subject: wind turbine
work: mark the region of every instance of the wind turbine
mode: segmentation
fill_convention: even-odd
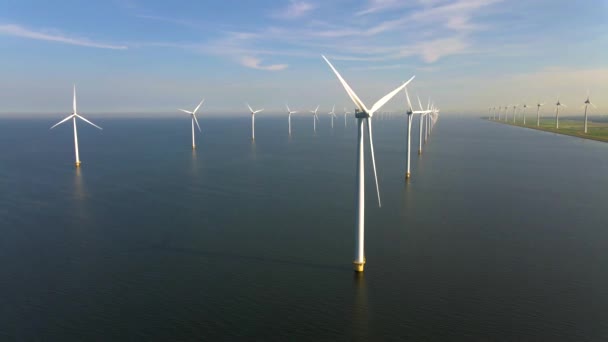
[[[195,149],[196,147],[195,140],[195,136],[194,126],[195,122],[196,124],[200,133],[201,131],[200,126],[197,120],[196,115],[197,110],[201,107],[205,100],[203,99],[195,109],[191,112],[183,109],[178,109],[181,111],[191,115],[192,127],[192,148]]]
[[[559,110],[560,106],[568,107],[564,104],[560,103],[559,96],[558,97],[556,105],[556,129],[559,129]]]
[[[537,104],[537,127],[539,127],[540,119],[540,107],[544,105],[545,104],[539,102]]]
[[[313,129],[315,133],[316,131],[316,122],[318,119],[317,113],[319,108],[319,104],[313,112],[312,110],[310,111],[313,115]]]
[[[332,111],[328,113],[331,117],[331,127],[333,130],[334,126],[334,117],[336,117],[335,112],[335,104],[332,108]]]
[[[252,140],[255,140],[255,114],[263,111],[264,109],[255,110],[255,112],[247,102],[246,104],[252,116]]]
[[[288,112],[288,128],[289,136],[291,136],[291,115],[297,113],[297,111],[294,111],[290,110],[289,106],[286,103],[286,107]]]
[[[407,146],[407,164],[406,162],[407,167],[406,176],[405,175],[406,180],[410,179],[411,175],[410,171],[411,153],[411,129],[413,118],[413,114],[419,114],[422,116],[426,111],[414,111],[409,96],[409,94],[406,87],[405,89],[406,97],[408,106],[407,115],[408,123]]]
[[[344,126],[347,127],[347,122],[346,118],[347,114],[349,114],[352,112],[347,111],[346,106],[344,109]]]
[[[499,106],[498,109],[498,113],[497,111],[498,117],[498,121],[500,121],[501,116],[502,106]]]
[[[522,108],[523,122],[524,127],[526,124],[526,113],[527,105],[525,104],[523,104]]]
[[[589,97],[589,89],[587,92],[587,98],[584,103],[585,112],[584,113],[584,133],[587,134],[588,130],[588,116],[587,112],[588,108],[588,105],[592,105],[595,108],[597,108],[594,104],[590,102]]]
[[[505,113],[504,121],[507,122],[508,120],[508,110],[509,106],[507,105],[504,107]]]
[[[513,108],[513,123],[517,122],[516,121],[516,110],[518,105],[514,105]]]
[[[425,115],[429,115],[425,113],[427,112],[423,112],[424,110],[421,102],[419,97],[417,95],[417,99],[421,110],[419,118],[419,144],[418,155],[422,155],[422,145],[423,127],[424,119]],[[428,107],[427,110],[428,112]]]
[[[74,84],[73,93],[73,113],[56,124],[51,127],[50,130],[57,126],[71,119],[73,120],[74,137],[75,153],[75,166],[80,168],[81,162],[79,156],[77,130],[76,118],[78,118],[101,130],[103,129],[90,121],[83,117],[78,114],[77,112],[76,89]]]
[[[353,262],[355,272],[363,272],[366,261],[364,251],[364,223],[365,207],[364,184],[364,122],[367,123],[368,132],[370,144],[371,156],[378,198],[378,205],[381,206],[374,154],[372,132],[372,120],[374,113],[378,110],[411,82],[415,76],[397,88],[380,99],[369,110],[325,56],[322,56],[333,71],[339,80],[349,96],[356,106],[355,115],[358,121],[357,168],[357,193],[356,197],[357,203],[356,223],[357,235],[355,249],[355,259]]]

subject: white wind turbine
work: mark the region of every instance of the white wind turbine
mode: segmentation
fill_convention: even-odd
[[[428,108],[427,107],[427,111],[424,111],[422,104],[419,97],[417,95],[417,99],[420,107],[419,126],[419,144],[418,155],[422,155],[422,147],[423,127],[424,117],[426,116],[428,112]]]
[[[539,127],[540,121],[540,107],[544,105],[544,104],[539,101],[536,106],[537,106],[537,127]]]
[[[79,156],[78,142],[77,133],[77,129],[76,118],[78,118],[101,130],[103,129],[90,121],[83,117],[78,114],[77,112],[76,89],[74,84],[73,93],[73,113],[50,128],[51,129],[71,119],[73,120],[74,137],[75,151],[75,163],[76,167],[80,167],[81,163]]]
[[[298,112],[296,111],[292,111],[286,103],[286,107],[288,112],[288,128],[289,136],[291,136],[291,118],[292,114],[294,114]]]
[[[335,112],[335,104],[332,108],[332,111],[328,113],[331,117],[331,127],[333,130],[334,126],[334,118],[336,117]]]
[[[559,110],[560,106],[568,107],[564,104],[560,103],[559,96],[558,97],[556,105],[556,129],[559,129]]]
[[[312,110],[310,111],[313,115],[313,131],[316,132],[316,122],[318,119],[317,113],[319,108],[319,104],[313,112]]]
[[[413,118],[413,114],[418,114],[422,115],[428,112],[422,111],[414,111],[410,100],[409,95],[406,87],[405,90],[408,107],[407,114],[408,123],[407,146],[407,164],[406,162],[407,167],[406,176],[405,175],[406,180],[410,179],[411,175],[410,171],[411,153],[411,129]]]
[[[584,132],[585,134],[588,133],[588,115],[587,113],[588,109],[588,105],[592,105],[594,108],[598,108],[591,102],[590,103],[589,94],[589,89],[587,92],[587,97],[584,103],[584,109],[585,107],[584,116]]]
[[[195,109],[191,112],[183,109],[178,109],[181,111],[191,115],[192,137],[192,148],[194,149],[196,148],[195,139],[195,133],[194,126],[195,122],[198,129],[200,133],[201,131],[200,126],[197,120],[196,115],[197,110],[201,107],[205,100],[203,99]]]
[[[516,121],[516,110],[518,105],[514,105],[513,108],[513,123],[517,122]]]
[[[526,124],[526,114],[527,104],[524,103],[522,107],[523,123],[524,127]]]
[[[325,56],[322,56],[335,74],[351,99],[357,107],[355,113],[358,123],[357,168],[357,193],[356,197],[357,203],[356,224],[357,234],[355,250],[354,270],[357,272],[363,272],[366,261],[364,251],[364,220],[365,208],[364,185],[364,122],[367,122],[368,133],[369,137],[372,162],[373,167],[379,206],[381,206],[379,190],[376,171],[372,132],[372,119],[375,112],[377,111],[407,85],[414,77],[409,80],[399,87],[383,97],[374,104],[371,109],[368,109]]]
[[[497,113],[498,115],[498,121],[500,121],[501,116],[502,106],[499,106],[498,109]]]
[[[246,104],[252,116],[252,140],[255,140],[255,114],[263,111],[264,109],[255,110],[255,112],[247,102]]]
[[[346,118],[347,114],[348,114],[352,113],[348,111],[347,110],[346,106],[344,109],[344,126],[347,127],[347,122]]]

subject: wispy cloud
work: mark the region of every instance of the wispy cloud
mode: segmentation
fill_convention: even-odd
[[[272,14],[273,18],[284,19],[292,19],[302,17],[306,15],[316,9],[318,6],[310,2],[304,1],[294,0],[290,0],[289,5],[285,8],[277,11]]]
[[[262,65],[261,59],[254,57],[246,56],[241,58],[240,62],[243,66],[254,69],[270,71],[279,71],[288,68],[288,64],[282,64]]]
[[[18,25],[10,24],[0,25],[0,34],[5,35],[26,38],[30,39],[55,42],[79,46],[106,49],[112,49],[123,50],[128,48],[124,45],[116,45],[97,42],[84,38],[69,37],[60,33],[51,33],[35,31],[28,29]]]

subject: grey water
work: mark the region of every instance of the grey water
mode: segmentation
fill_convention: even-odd
[[[383,207],[378,208],[368,150],[366,154],[366,271],[355,277],[351,264],[354,250],[355,120],[336,120],[334,130],[323,116],[313,135],[311,117],[294,117],[292,137],[287,136],[287,118],[259,116],[256,122],[256,143],[250,142],[250,118],[199,118],[203,131],[197,137],[197,150],[191,151],[189,119],[119,119],[89,118],[104,128],[101,132],[79,121],[81,169],[74,168],[72,127],[69,123],[48,131],[56,119],[0,119],[0,341],[206,341],[229,340],[294,341],[408,340],[415,341],[596,341],[608,340],[608,144],[504,125],[480,119],[446,114],[439,120],[421,156],[417,156],[418,122],[414,120],[412,179],[405,183],[405,118],[374,119],[374,140]]]

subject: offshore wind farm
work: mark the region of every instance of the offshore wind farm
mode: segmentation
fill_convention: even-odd
[[[608,101],[608,52],[596,47],[608,44],[608,6],[599,0],[592,0],[582,8],[567,2],[542,0],[523,2],[461,0],[414,1],[354,0],[327,3],[313,0],[170,2],[114,1],[66,6],[35,0],[0,4],[0,43],[3,48],[0,87],[0,331],[1,341],[302,341],[599,341],[608,340],[608,232],[603,208],[608,201]],[[511,13],[537,13],[534,18]]]

